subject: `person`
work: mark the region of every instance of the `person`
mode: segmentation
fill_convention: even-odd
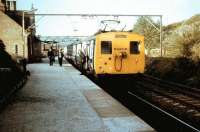
[[[24,58],[20,60],[20,62],[23,68],[23,72],[26,73],[27,71],[27,67],[26,69],[27,63],[27,62],[26,58]]]
[[[80,56],[80,60],[81,72],[82,70],[81,75],[83,75],[85,73],[84,66],[86,62],[86,56],[83,51],[80,51],[79,56]]]
[[[48,52],[49,64],[51,66],[53,66],[53,62],[55,61],[54,51],[53,53],[52,46],[51,48]]]
[[[59,65],[62,66],[62,65],[64,54],[62,49],[60,49],[58,56]]]

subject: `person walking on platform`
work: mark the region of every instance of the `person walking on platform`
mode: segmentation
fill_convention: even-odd
[[[60,49],[58,56],[59,65],[62,66],[62,65],[64,54],[62,49]]]
[[[53,66],[53,61],[54,63],[55,59],[54,53],[52,48],[48,51],[49,65],[52,66]]]

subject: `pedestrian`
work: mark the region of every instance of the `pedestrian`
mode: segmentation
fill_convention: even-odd
[[[54,53],[52,47],[51,47],[48,52],[49,64],[51,66],[53,66],[53,61],[54,63],[55,59]]]
[[[82,76],[85,72],[84,65],[85,67],[86,60],[86,56],[84,52],[82,51],[81,50],[79,54],[80,58],[80,62],[81,70],[81,74]]]
[[[21,61],[21,63],[23,67],[23,72],[26,73],[27,71],[27,67],[26,69],[27,63],[26,57],[25,59],[24,57]]]
[[[62,66],[62,65],[64,54],[62,49],[60,49],[58,56],[59,65]]]

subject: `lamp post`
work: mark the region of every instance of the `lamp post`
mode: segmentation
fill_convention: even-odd
[[[29,11],[22,11],[22,37],[24,42],[23,49],[23,56],[25,59],[25,49],[26,41],[25,28],[25,22],[24,18],[25,20],[24,16],[25,18],[24,14],[26,13],[33,12],[37,11],[37,9],[33,9]],[[33,23],[32,25],[27,28],[32,27],[33,27]],[[34,24],[35,24],[35,23],[34,22]]]
[[[37,9],[33,9],[29,11],[22,11],[22,33],[23,37],[25,34],[25,25],[24,14],[26,13],[33,12],[37,11]],[[32,26],[32,25],[31,24],[31,26]]]
[[[159,33],[160,31],[160,57],[163,57],[163,50],[162,37],[162,15],[159,15],[160,19],[160,28],[157,28],[155,24],[151,22],[148,18],[144,17],[146,21],[152,25]]]

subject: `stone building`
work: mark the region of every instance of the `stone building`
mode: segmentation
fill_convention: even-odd
[[[0,6],[1,4],[0,10],[1,8],[0,15],[0,39],[4,42],[6,47],[6,51],[12,55],[13,56],[17,57],[28,58],[28,50],[26,38],[28,36],[23,36],[22,33],[22,27],[7,15],[5,13],[7,9],[5,5],[11,3],[9,3],[4,0],[0,0]]]
[[[36,60],[39,58],[41,58],[41,44],[38,37],[36,36],[35,21],[35,16],[31,15],[29,15],[29,13],[24,12],[24,32],[27,36],[28,52],[28,58],[30,62],[38,61]],[[23,16],[22,18],[23,11],[7,11],[7,13],[6,14],[14,20],[20,25],[22,26],[23,25],[22,22]],[[31,11],[30,13],[32,13]]]
[[[18,24],[16,22],[1,11],[0,12],[0,39],[5,43],[6,47],[6,51],[12,55],[12,56],[28,58],[28,49],[27,45],[26,36],[24,38],[22,35],[22,27]]]
[[[1,0],[4,5],[5,5],[4,8],[5,14],[7,15],[13,20],[20,26],[21,26],[21,32],[20,34],[23,38],[24,44],[27,46],[24,46],[24,51],[23,51],[25,55],[24,57],[28,59],[31,63],[32,62],[39,59],[37,58],[41,58],[41,44],[40,40],[36,37],[35,20],[35,16],[33,15],[29,15],[29,13],[33,13],[35,12],[26,11],[22,11],[16,10],[16,0]],[[22,33],[23,23],[23,19],[24,21],[24,33]],[[24,17],[23,18],[23,14],[22,16],[23,12],[24,13]],[[12,34],[8,34],[6,35],[10,35]],[[18,46],[15,47],[18,48]],[[12,37],[14,36],[9,36]],[[9,28],[8,26],[7,28]],[[33,7],[32,8],[33,10]]]

